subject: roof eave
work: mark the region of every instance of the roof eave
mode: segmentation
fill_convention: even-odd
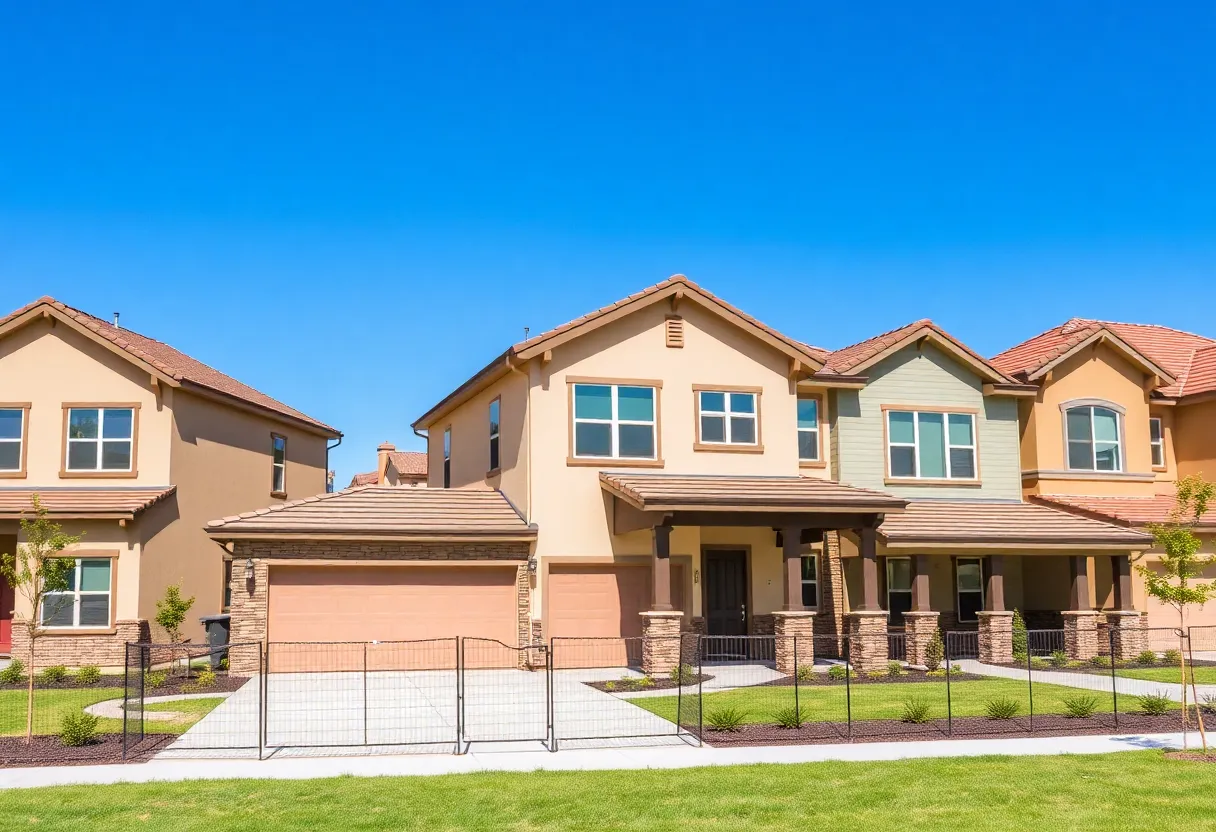
[[[1026,380],[1035,381],[1043,378],[1055,368],[1073,357],[1083,349],[1096,343],[1108,343],[1130,361],[1138,366],[1147,374],[1155,376],[1161,381],[1160,386],[1167,387],[1178,383],[1175,377],[1110,330],[1102,326],[1099,329],[1035,369],[1026,371]]]
[[[326,438],[335,439],[342,437],[342,433],[335,428],[311,419],[303,419],[277,410],[253,403],[211,387],[189,380],[185,380],[179,385],[185,390],[195,395],[212,400],[245,412],[254,413]]]
[[[424,414],[411,423],[411,428],[415,430],[427,429],[448,413],[471,398],[486,386],[504,376],[515,366],[512,359],[518,357],[513,346],[499,355],[441,400]]]

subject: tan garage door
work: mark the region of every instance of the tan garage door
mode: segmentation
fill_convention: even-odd
[[[640,644],[624,641],[642,635],[641,613],[650,607],[651,590],[649,566],[612,564],[592,565],[555,564],[550,566],[545,599],[548,635],[558,639],[580,639],[555,644],[554,667],[614,667],[637,663]],[[677,564],[672,564],[672,599],[675,609],[683,609],[683,571]]]
[[[494,639],[514,648],[517,644],[516,566],[458,566],[275,566],[270,571],[268,624],[271,671],[344,670],[361,669],[366,651],[368,669],[408,669],[455,666],[451,642],[407,645],[400,642],[463,637]]]
[[[1161,627],[1166,628],[1175,628],[1179,624],[1177,610],[1150,596],[1147,599],[1147,625],[1151,628]],[[1216,601],[1205,604],[1202,608],[1196,606],[1189,609],[1186,618],[1186,626],[1191,627],[1216,627]],[[1195,632],[1193,650],[1216,650],[1216,632]],[[1200,582],[1216,580],[1216,566],[1206,568],[1201,577],[1193,580]],[[1150,568],[1162,575],[1161,567],[1157,564],[1150,564]],[[1206,645],[1214,646],[1201,646],[1201,640]]]

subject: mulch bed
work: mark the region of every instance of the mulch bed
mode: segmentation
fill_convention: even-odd
[[[1184,761],[1197,762],[1216,763],[1216,751],[1206,755],[1200,752],[1188,752],[1174,751],[1164,753],[1167,759]]]
[[[42,766],[111,764],[124,762],[122,755],[122,736],[118,734],[102,734],[96,742],[80,747],[64,747],[56,736],[35,736],[31,745],[26,745],[24,737],[0,737],[0,768]],[[177,738],[175,734],[147,734],[144,740],[129,747],[126,762],[143,762]]]
[[[864,673],[856,672],[855,676],[848,681],[852,685],[924,683],[935,682],[943,685],[947,680],[946,674],[930,675],[924,671],[906,669],[902,675],[892,676],[885,674],[874,678]],[[845,678],[833,678],[826,672],[817,671],[811,674],[811,678],[797,681],[799,686],[845,686],[846,682]],[[950,672],[949,679],[951,683],[984,680],[992,677],[960,672]],[[794,676],[786,676],[756,686],[793,686],[796,682]]]
[[[232,692],[237,690],[248,681],[248,677],[238,676],[230,676],[224,672],[216,673],[216,684],[210,687],[196,690],[183,690],[183,685],[189,685],[195,682],[195,678],[188,679],[183,676],[173,676],[166,680],[165,684],[154,688],[148,685],[145,689],[145,696],[149,697],[187,693]],[[35,679],[35,691],[46,690],[86,690],[100,688],[123,688],[126,681],[123,676],[103,675],[98,683],[87,685],[80,685],[70,678],[52,684]],[[13,684],[0,684],[0,690],[27,690],[27,682]],[[133,692],[137,690],[138,675],[134,675],[129,679]]]
[[[1053,715],[1034,716],[1032,729],[1029,717],[1020,717],[1009,720],[994,720],[983,717],[954,718],[951,731],[945,719],[918,725],[894,720],[867,720],[853,722],[851,741],[848,723],[819,722],[806,724],[798,729],[788,729],[772,724],[745,725],[732,732],[704,731],[703,741],[712,747],[730,747],[801,744],[831,744],[845,742],[877,742],[921,740],[971,739],[1005,737],[1168,733],[1179,731],[1179,717],[1177,713],[1160,716],[1137,714],[1119,714],[1117,729],[1113,715],[1108,714],[1082,719]],[[697,726],[686,726],[695,731]]]
[[[715,677],[708,674],[700,674],[687,681],[682,685],[668,678],[654,678],[652,685],[643,687],[627,684],[621,680],[613,680],[584,682],[584,684],[602,692],[613,693],[628,693],[646,691],[666,690],[684,687],[694,686],[701,682],[709,681]],[[612,688],[605,687],[611,683]]]

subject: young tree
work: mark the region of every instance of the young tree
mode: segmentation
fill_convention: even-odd
[[[32,515],[23,511],[20,521],[22,543],[18,544],[16,553],[0,553],[0,573],[26,603],[27,618],[14,621],[14,626],[24,627],[28,638],[27,744],[32,743],[34,704],[34,682],[35,644],[44,632],[42,621],[50,619],[73,603],[71,596],[55,595],[69,590],[75,567],[75,559],[59,556],[63,550],[79,541],[81,537],[64,534],[59,524],[49,520],[48,511],[42,506],[38,493],[32,496]]]
[[[155,618],[158,625],[164,630],[169,641],[174,645],[183,642],[181,627],[189,610],[195,602],[195,597],[184,599],[181,594],[181,588],[179,584],[166,586],[164,598],[156,602],[157,612]],[[189,654],[187,652],[186,672],[188,678],[190,670]],[[175,650],[171,648],[171,663],[176,661]]]

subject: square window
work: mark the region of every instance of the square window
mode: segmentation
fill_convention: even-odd
[[[21,440],[23,436],[23,426],[24,410],[15,408],[0,409],[0,440]]]
[[[619,387],[618,392],[618,419],[622,421],[654,421],[654,392],[652,388],[632,387]]]
[[[801,430],[798,435],[799,449],[799,459],[809,461],[818,461],[818,436],[816,431],[811,431]]]
[[[619,428],[619,456],[630,458],[653,458],[655,453],[654,438],[654,427],[650,425],[639,425],[621,424]]]
[[[891,477],[916,477],[915,456],[915,448],[910,446],[892,446],[890,450],[891,460]]]
[[[0,471],[20,471],[21,467],[22,448],[20,442],[8,442],[0,441]]]
[[[71,409],[69,413],[69,439],[98,439],[99,427],[99,411],[95,409]]]
[[[656,404],[657,396],[655,388],[635,385],[598,385],[574,384],[573,441],[573,452],[576,457],[619,459],[654,459],[656,455]]]
[[[575,385],[575,419],[586,419],[611,420],[612,416],[612,387],[600,385],[580,385]]]
[[[68,470],[96,470],[98,466],[98,446],[96,442],[68,442]]]
[[[603,423],[577,423],[575,427],[575,453],[579,456],[612,457],[612,425]]]
[[[712,443],[724,443],[726,440],[726,417],[717,415],[702,415],[701,420],[701,441]]]
[[[731,440],[732,444],[756,444],[756,423],[754,418],[744,418],[732,417],[730,421],[731,427]]]

